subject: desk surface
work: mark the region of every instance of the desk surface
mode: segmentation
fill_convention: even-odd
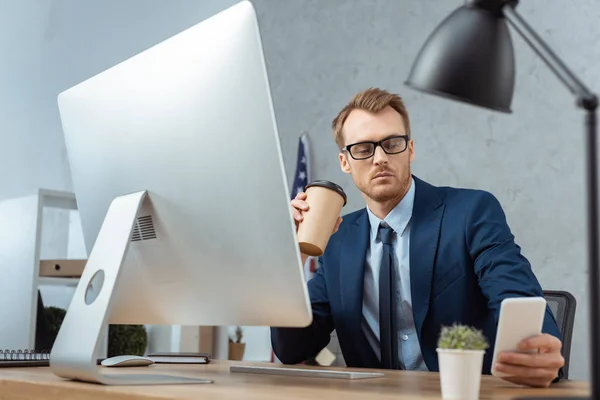
[[[230,373],[229,368],[232,362],[214,361],[207,365],[156,365],[140,368],[119,368],[119,373],[135,372],[162,373],[214,379],[214,384],[147,386],[130,386],[112,387],[64,380],[54,375],[48,367],[26,368],[0,368],[0,398],[5,399],[45,399],[49,400],[66,399],[99,399],[110,398],[114,400],[135,399],[206,399],[210,398],[227,399],[315,399],[322,400],[343,398],[344,400],[369,398],[375,396],[379,399],[441,399],[438,373],[403,371],[383,371],[386,377],[360,380],[347,380],[236,373]],[[516,396],[530,396],[589,395],[587,382],[565,381],[553,385],[550,389],[539,389],[518,387],[491,376],[482,376],[480,399],[510,399]],[[266,365],[257,363],[234,363],[246,365]]]

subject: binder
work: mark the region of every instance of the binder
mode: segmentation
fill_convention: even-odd
[[[72,260],[62,259],[60,260],[40,260],[40,266],[39,275],[43,277],[81,277],[87,261],[86,259],[78,260],[74,259]]]

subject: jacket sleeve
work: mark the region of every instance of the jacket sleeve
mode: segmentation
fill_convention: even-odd
[[[328,296],[325,274],[325,266],[321,258],[319,258],[319,267],[316,274],[308,283],[308,289],[312,310],[313,318],[312,322],[309,326],[302,328],[289,328],[271,327],[271,341],[274,352],[277,357],[282,363],[289,364],[297,364],[314,357],[329,343],[333,325]]]
[[[492,194],[483,191],[478,193],[477,197],[468,214],[465,231],[465,236],[470,255],[473,261],[480,288],[488,303],[488,308],[492,310],[497,321],[499,317],[500,307],[502,300],[509,297],[534,296],[543,297],[543,291],[532,270],[530,263],[521,253],[521,249],[515,242],[500,204]],[[556,321],[549,307],[547,307],[542,330],[562,340]]]

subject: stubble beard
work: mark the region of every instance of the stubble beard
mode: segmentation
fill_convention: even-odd
[[[410,186],[411,179],[410,164],[409,164],[406,172],[403,176],[394,178],[392,182],[384,185],[378,184],[374,187],[370,187],[371,181],[367,184],[363,191],[364,194],[371,199],[379,203],[389,202],[393,200],[400,200],[407,192]]]

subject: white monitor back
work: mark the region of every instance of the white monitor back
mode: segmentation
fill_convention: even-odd
[[[149,195],[139,215],[142,230],[134,233],[111,306],[110,323],[143,324],[304,326],[312,319],[289,201],[289,196],[257,21],[252,4],[244,1],[60,94],[59,105],[70,166],[87,248],[90,253],[110,203],[117,196],[147,190]]]

